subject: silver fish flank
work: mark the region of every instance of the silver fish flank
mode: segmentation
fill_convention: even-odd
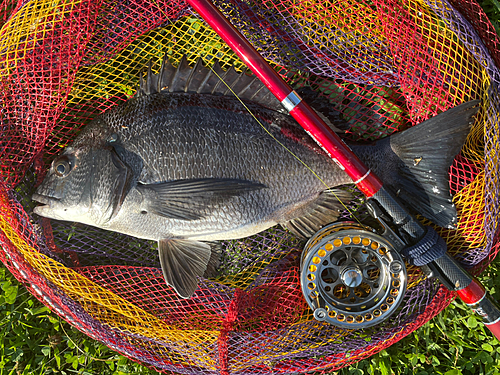
[[[351,199],[350,194],[335,187],[351,182],[350,178],[314,143],[293,119],[282,111],[280,104],[255,77],[231,69],[224,72],[217,63],[214,68],[240,97],[258,120],[259,124],[201,60],[191,69],[184,58],[177,68],[164,61],[158,74],[153,74],[150,68],[135,97],[95,118],[54,161],[33,199],[41,204],[33,211],[39,215],[54,219],[78,222],[140,238],[158,241],[160,262],[166,282],[183,298],[191,297],[197,288],[197,278],[215,272],[221,251],[216,241],[250,236],[279,223],[301,237],[309,237],[323,226],[336,220],[343,203]],[[465,141],[478,101],[470,101],[403,132],[366,146],[352,146],[353,151],[381,178],[387,188],[395,192],[411,208],[444,227],[452,227],[456,222],[456,211],[449,191],[448,168]],[[303,163],[316,172],[316,177]]]

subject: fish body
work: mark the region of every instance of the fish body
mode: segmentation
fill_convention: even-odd
[[[33,199],[43,204],[35,208],[35,213],[49,218],[79,222],[141,238],[158,241],[161,265],[166,280],[182,298],[190,298],[197,286],[197,277],[216,267],[218,250],[214,241],[247,237],[280,223],[299,235],[310,236],[322,226],[335,220],[343,202],[349,201],[350,194],[333,188],[352,181],[307,135],[289,115],[280,112],[260,83],[238,74],[231,86],[238,87],[238,80],[244,83],[243,105],[236,97],[226,95],[216,88],[218,81],[200,64],[190,70],[183,61],[176,70],[165,62],[157,76],[150,71],[138,94],[122,105],[113,108],[94,119],[54,161]],[[410,206],[425,205],[424,215],[444,226],[454,225],[456,213],[448,191],[447,170],[465,140],[476,103],[470,103],[455,113],[442,114],[446,126],[452,123],[452,132],[445,130],[436,140],[436,121],[421,125],[373,145],[352,147],[358,156],[391,188],[407,194]],[[420,167],[411,164],[412,158],[422,158]],[[422,146],[426,136],[434,143]],[[266,93],[255,96],[254,91]]]
[[[76,186],[85,186],[84,200],[77,196],[64,201],[65,208],[71,202],[75,207],[87,206],[85,223],[146,239],[157,240],[168,237],[191,238],[207,241],[244,237],[296,217],[295,211],[315,198],[328,187],[340,185],[350,181],[348,176],[310,140],[295,124],[287,129],[287,116],[248,102],[251,112],[260,118],[260,126],[245,109],[233,111],[241,106],[237,98],[175,93],[166,95],[159,93],[133,99],[105,113],[87,126],[60,158],[71,158],[75,167],[72,173],[84,170],[74,189],[68,189],[67,194],[80,195],[80,190]],[[175,218],[171,215],[153,214],[157,209],[154,205],[160,194],[155,190],[156,184],[171,181],[203,180],[208,184],[213,180],[222,180],[222,185],[228,184],[231,191],[231,180],[242,181],[241,191],[237,194],[227,193],[223,199],[215,199],[205,207],[197,207],[205,211],[198,217],[187,220],[183,217]],[[129,187],[119,210],[113,214],[112,200],[106,193],[117,191],[117,186],[128,178]],[[52,170],[53,184],[46,182],[38,189],[38,194],[49,196],[62,179]],[[82,221],[82,209],[67,209],[59,219]],[[122,172],[114,159],[118,159],[125,164]],[[297,142],[297,137],[291,136],[292,131],[305,138]],[[43,216],[45,207],[37,207],[37,212]],[[205,189],[203,182],[198,185],[192,189]],[[311,167],[315,174],[299,161]],[[76,216],[68,218],[72,211]]]

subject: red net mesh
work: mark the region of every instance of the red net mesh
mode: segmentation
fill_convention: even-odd
[[[303,243],[284,230],[275,227],[253,237],[223,242],[224,255],[217,278],[200,281],[200,288],[192,299],[182,300],[164,283],[154,243],[74,223],[51,221],[34,216],[31,196],[54,155],[69,144],[87,123],[98,114],[129,99],[135,92],[140,74],[150,59],[159,62],[165,53],[174,64],[185,54],[191,64],[201,55],[208,64],[218,58],[226,68],[234,64],[238,70],[245,67],[226,46],[182,1],[67,1],[59,3],[40,1],[5,1],[0,8],[0,102],[0,259],[40,300],[73,325],[116,350],[161,371],[182,373],[261,374],[335,370],[378,352],[413,331],[441,311],[454,296],[435,281],[425,279],[417,269],[409,267],[409,285],[401,309],[379,327],[350,332],[315,320],[301,295],[298,263]],[[498,38],[481,8],[473,1],[366,1],[344,0],[334,3],[297,0],[251,2],[219,0],[216,4],[288,82],[297,87],[309,86],[327,100],[349,127],[347,139],[358,141],[378,139],[404,129],[469,99],[482,99],[482,107],[465,146],[450,168],[450,187],[459,212],[458,230],[439,229],[452,255],[479,273],[498,252],[496,234],[499,215],[498,130]],[[360,206],[357,198],[351,208]]]

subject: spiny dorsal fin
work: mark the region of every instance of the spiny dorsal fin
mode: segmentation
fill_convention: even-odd
[[[192,69],[189,65],[186,57],[184,55],[176,69],[165,54],[160,70],[157,74],[153,73],[151,61],[148,65],[146,78],[140,77],[140,86],[136,96],[148,95],[163,91],[167,91],[173,93],[191,93],[234,96],[234,94],[243,100],[250,100],[266,107],[284,113],[284,109],[280,103],[261,81],[256,76],[247,74],[247,71],[239,73],[232,67],[225,71],[221,68],[220,64],[217,60],[211,69],[203,65],[203,61],[200,57]]]
[[[176,69],[165,54],[160,71],[156,74],[152,72],[152,63],[149,61],[146,79],[140,76],[140,86],[136,96],[148,95],[164,91],[172,93],[192,93],[228,96],[236,96],[243,100],[249,100],[275,111],[282,113],[288,113],[268,88],[254,74],[249,74],[247,69],[239,74],[233,66],[225,71],[221,67],[219,61],[215,61],[214,65],[210,68],[203,65],[203,60],[199,57],[193,69],[189,66],[186,56],[183,56]],[[306,99],[313,107],[321,118],[336,132],[343,133],[341,121],[337,119],[340,114],[333,109],[326,98],[318,98],[318,94],[312,90],[305,91],[302,89]],[[326,113],[322,114],[326,108]]]

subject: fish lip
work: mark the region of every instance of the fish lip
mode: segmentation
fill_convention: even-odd
[[[44,205],[49,205],[49,207],[52,202],[56,202],[60,200],[59,198],[43,195],[36,193],[35,192],[32,196],[32,200],[33,200]]]

